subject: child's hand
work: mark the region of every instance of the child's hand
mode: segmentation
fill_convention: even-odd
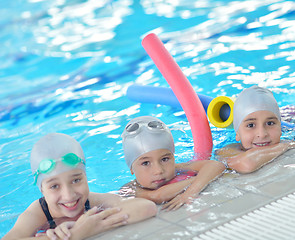
[[[121,209],[119,208],[111,208],[98,212],[100,211],[98,207],[94,207],[81,216],[77,221],[72,229],[71,234],[73,237],[73,239],[82,239],[98,234],[116,227],[121,226],[127,224],[128,215],[120,213]]]
[[[185,192],[176,196],[171,200],[163,205],[162,208],[162,209],[166,209],[168,211],[172,210],[176,210],[183,206],[184,204],[188,204],[192,202],[193,196],[192,197],[190,193]]]
[[[65,222],[59,225],[54,229],[49,229],[46,231],[46,235],[52,240],[61,239],[66,240],[70,239],[71,234],[69,229],[73,228],[73,227],[75,223],[74,221],[67,221],[69,222]]]

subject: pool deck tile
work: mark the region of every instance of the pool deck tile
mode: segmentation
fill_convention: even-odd
[[[191,239],[212,228],[225,223],[237,217],[262,206],[272,201],[295,191],[295,183],[294,179],[295,175],[295,149],[287,152],[262,168],[254,173],[241,175],[233,173],[227,173],[207,187],[193,203],[175,211],[166,212],[162,210],[158,207],[159,210],[157,216],[142,222],[118,228],[95,237],[90,239],[156,239],[166,240],[175,239],[180,239],[184,240]]]

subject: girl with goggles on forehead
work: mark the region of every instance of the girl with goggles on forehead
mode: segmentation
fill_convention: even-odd
[[[142,197],[153,201],[158,204],[164,203],[163,208],[169,210],[175,210],[187,203],[189,203],[213,180],[222,174],[225,169],[224,164],[211,160],[193,161],[175,164],[174,152],[175,152],[173,137],[168,127],[161,121],[155,117],[143,116],[131,120],[126,126],[122,135],[124,152],[126,163],[130,169],[131,173],[135,175],[136,179],[123,187],[122,186],[121,193],[134,191],[136,197]],[[184,172],[184,175],[178,175],[179,172]],[[177,181],[180,177],[184,180]]]
[[[85,169],[85,159],[83,151],[79,143],[74,139],[68,135],[57,133],[45,135],[34,146],[31,153],[31,169],[35,179],[35,183],[39,188],[44,197],[33,202],[18,218],[14,226],[3,238],[3,240],[12,239],[41,239],[84,239],[122,225],[137,222],[156,215],[157,209],[154,203],[145,199],[132,199],[124,200],[118,195],[107,193],[97,193],[89,192],[88,184]]]

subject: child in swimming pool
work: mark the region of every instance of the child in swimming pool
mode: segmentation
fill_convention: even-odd
[[[216,155],[225,160],[230,168],[241,173],[248,173],[253,172],[282,154],[289,149],[294,147],[294,142],[280,142],[281,132],[281,120],[279,107],[271,91],[265,88],[253,86],[244,90],[240,93],[234,104],[234,108],[233,112],[234,116],[233,123],[236,134],[236,139],[239,143],[230,144],[216,151]]]
[[[131,189],[135,192],[135,196],[145,198],[153,201],[158,204],[166,202],[162,207],[168,210],[174,210],[191,201],[195,197],[212,181],[222,174],[226,167],[220,162],[209,160],[193,161],[175,164],[174,151],[174,141],[171,133],[168,127],[161,121],[155,117],[143,116],[131,120],[127,125],[122,135],[125,158],[126,162],[132,173],[136,178],[134,182],[127,185],[122,190]],[[188,179],[167,184],[176,177],[177,172],[186,171],[194,172],[193,176]]]
[[[36,233],[41,230],[47,231],[51,239],[84,239],[119,226],[140,221],[156,215],[157,209],[154,203],[145,199],[132,199],[122,200],[120,196],[108,193],[97,193],[89,192],[88,184],[86,174],[84,153],[79,143],[68,135],[57,133],[45,135],[34,146],[31,153],[31,168],[35,178],[35,182],[44,196],[33,202],[19,217],[14,226],[3,238],[3,240],[12,239],[34,239],[35,235],[40,237],[37,239],[50,239],[44,234]]]

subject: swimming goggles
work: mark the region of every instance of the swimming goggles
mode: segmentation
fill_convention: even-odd
[[[57,160],[53,159],[45,159],[41,161],[38,168],[34,174],[34,178],[35,178],[34,184],[36,184],[38,176],[42,173],[45,174],[49,173],[53,171],[56,165],[56,162],[60,161],[66,165],[68,166],[75,167],[80,163],[83,163],[85,166],[85,161],[73,153],[69,153]]]
[[[166,129],[166,127],[163,123],[159,121],[154,120],[147,123],[146,122],[142,123],[131,123],[126,126],[124,131],[123,136],[130,135],[134,135],[138,134],[140,130],[142,127],[146,127],[148,130],[153,131],[162,131]]]

